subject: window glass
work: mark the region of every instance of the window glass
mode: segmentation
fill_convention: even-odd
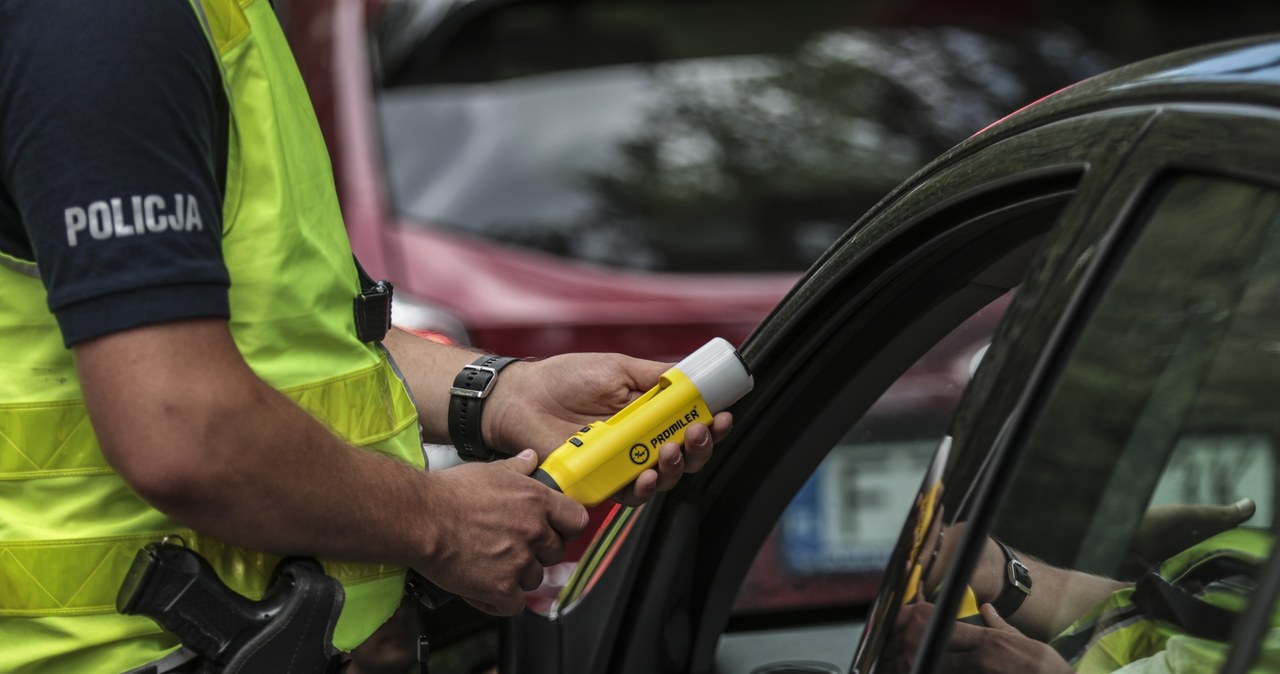
[[[1067,28],[1026,24],[1013,31],[999,28],[1010,16],[999,3],[976,9],[965,27],[943,6],[863,11],[840,0],[735,0],[461,3],[445,18],[450,2],[394,0],[383,13],[376,32],[383,70],[377,104],[388,182],[396,210],[412,222],[610,266],[681,272],[803,271],[858,216],[930,159],[1014,109],[1105,68],[1100,58]],[[981,13],[1000,15],[1001,22],[983,21]]]
[[[1165,470],[1155,488],[1152,498],[1152,506],[1185,503],[1230,503],[1242,494],[1248,495],[1255,501],[1257,513],[1249,524],[1259,527],[1271,527],[1274,515],[1275,448],[1270,437],[1254,432],[1224,433],[1188,434],[1178,438]]]
[[[917,489],[945,432],[948,421],[970,379],[975,360],[985,349],[1012,295],[1012,291],[970,317],[920,359],[853,425],[796,495],[754,561],[734,603],[736,618],[764,618],[779,613],[866,605],[874,598],[884,569]]]
[[[1214,671],[1223,659],[1236,618],[1251,596],[1258,570],[1270,552],[1275,509],[1275,453],[1280,434],[1274,391],[1280,372],[1280,192],[1230,180],[1185,175],[1165,182],[1144,217],[1146,226],[1126,248],[1124,259],[1105,285],[1026,441],[989,535],[984,539],[944,656],[959,671],[1100,672]],[[941,536],[929,537],[916,556],[922,570],[918,595],[905,591],[884,656],[891,670],[917,655],[932,605],[968,516],[960,494],[947,493]],[[994,603],[997,615],[977,606]],[[1274,657],[1280,642],[1263,649]]]

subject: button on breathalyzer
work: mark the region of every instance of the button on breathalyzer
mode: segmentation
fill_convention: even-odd
[[[725,339],[715,338],[665,372],[657,385],[610,418],[587,425],[548,456],[533,477],[585,505],[596,505],[613,495],[658,461],[658,449],[668,442],[683,443],[685,429],[692,423],[711,425],[713,415],[726,409],[753,388],[753,378],[744,360]]]

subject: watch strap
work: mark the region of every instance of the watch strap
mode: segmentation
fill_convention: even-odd
[[[461,459],[468,461],[492,461],[497,454],[483,442],[481,421],[485,402],[495,384],[499,372],[517,358],[492,355],[484,355],[463,367],[455,377],[451,388],[448,415],[448,426],[449,436]]]
[[[991,604],[1002,618],[1006,618],[1018,610],[1026,598],[1031,594],[1032,580],[1028,567],[1020,561],[1012,549],[1001,541],[992,536],[992,540],[1001,550],[1005,559],[1003,567],[1003,586],[1000,594]]]

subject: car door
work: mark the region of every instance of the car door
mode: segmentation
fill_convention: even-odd
[[[1270,148],[1280,128],[1280,113],[1264,107],[1200,104],[1164,105],[1087,220],[1053,234],[1041,263],[1028,278],[952,423],[936,475],[924,482],[908,527],[904,528],[853,664],[853,672],[1010,671],[1179,671],[1280,671],[1280,645],[1271,631],[1280,563],[1270,552],[1277,511],[1275,387],[1280,378],[1280,312],[1280,160]],[[1003,593],[1016,598],[998,619],[1009,624],[997,635],[990,616],[972,617],[974,605]],[[995,640],[1006,646],[998,663],[982,656]],[[1230,575],[1211,564],[1230,559]]]
[[[793,653],[803,653],[815,664],[847,670],[867,604],[824,608],[820,615],[798,611],[753,616],[748,633],[733,633],[733,608],[745,575],[789,502],[826,456],[908,368],[965,321],[1017,287],[1033,260],[1056,267],[1066,252],[1062,242],[1040,251],[1049,232],[1075,232],[1099,205],[1117,168],[1154,113],[1148,109],[1133,109],[1059,121],[1019,133],[996,134],[959,147],[902,187],[854,227],[826,254],[742,349],[756,376],[756,390],[735,408],[736,428],[705,471],[637,512],[623,512],[601,532],[576,589],[547,616],[526,613],[508,622],[503,637],[503,672],[832,671],[828,669],[795,669]],[[789,649],[761,648],[762,643],[786,644]],[[836,621],[835,635],[820,628]]]

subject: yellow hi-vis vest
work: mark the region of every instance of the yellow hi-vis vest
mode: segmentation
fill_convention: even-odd
[[[274,13],[267,0],[192,0],[220,61],[231,112],[222,245],[230,277],[231,333],[252,370],[348,442],[424,466],[414,405],[381,348],[357,340],[352,309],[359,285],[324,143],[304,86]],[[178,644],[149,618],[116,614],[114,598],[138,548],[176,533],[209,559],[226,584],[249,597],[261,597],[277,557],[242,549],[183,528],[138,498],[106,463],[88,419],[70,352],[64,346],[34,264],[0,254],[0,441],[0,672],[121,672],[159,658]],[[334,638],[335,646],[349,651],[392,614],[403,593],[403,569],[377,565],[325,562],[326,571],[343,582],[347,599]],[[334,499],[359,498],[359,494],[333,494]]]
[[[1108,672],[1180,674],[1207,674],[1218,671],[1226,658],[1233,624],[1253,595],[1252,585],[1271,552],[1273,537],[1269,531],[1239,527],[1213,536],[1164,561],[1154,575],[1170,589],[1163,593],[1144,588],[1142,584],[1115,592],[1049,642],[1079,673],[1094,674]],[[1259,662],[1272,664],[1260,671],[1273,671],[1280,649],[1275,628],[1263,642]],[[1280,614],[1273,616],[1271,626],[1280,625]]]

